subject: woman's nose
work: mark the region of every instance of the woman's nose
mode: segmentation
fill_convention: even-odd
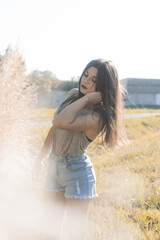
[[[86,78],[87,85],[90,81],[90,78],[88,78],[90,77]]]

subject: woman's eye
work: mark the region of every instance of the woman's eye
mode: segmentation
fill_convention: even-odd
[[[88,77],[88,75],[86,74],[83,75],[86,77]]]
[[[96,80],[92,79],[92,82],[95,83],[96,83]]]

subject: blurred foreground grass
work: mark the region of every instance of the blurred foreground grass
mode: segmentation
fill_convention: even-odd
[[[90,207],[89,218],[89,224],[87,240],[143,240],[147,239],[154,240],[160,240],[160,116],[153,116],[135,119],[125,119],[125,124],[130,142],[130,145],[121,147],[121,148],[113,151],[104,149],[100,143],[100,139],[97,138],[94,142],[89,145],[87,153],[93,163],[96,175],[98,199],[93,199]],[[33,129],[34,137],[33,142],[36,147],[40,149],[41,145],[45,138],[50,128],[49,126],[37,129]],[[39,109],[39,115],[41,119],[45,120],[45,117],[52,119],[55,110]],[[125,111],[130,111],[129,109]]]

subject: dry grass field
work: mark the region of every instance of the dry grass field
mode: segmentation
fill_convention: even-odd
[[[135,119],[125,119],[125,124],[130,142],[129,146],[123,146],[119,149],[113,150],[104,149],[100,143],[100,139],[97,138],[89,147],[87,153],[93,163],[96,174],[98,199],[93,199],[90,209],[89,216],[89,229],[87,235],[87,240],[143,240],[147,239],[152,240],[160,240],[160,156],[160,116],[153,116]],[[32,138],[37,149],[40,147],[46,136],[49,129],[49,126],[33,130],[35,138]],[[40,120],[46,120],[51,119],[55,110],[53,109],[41,109],[36,111],[36,118]],[[150,112],[150,110],[140,109],[139,112]],[[128,113],[130,109],[124,110]],[[134,112],[132,108],[132,113]]]

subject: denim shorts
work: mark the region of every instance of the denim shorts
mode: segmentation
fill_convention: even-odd
[[[47,167],[47,175],[45,181],[44,189],[49,191],[53,191],[57,192],[60,191],[64,191],[64,196],[67,198],[80,198],[78,199],[95,198],[99,196],[96,192],[96,177],[93,165],[89,158],[85,153],[85,152],[75,157],[66,157],[58,156],[54,153],[52,152],[49,158],[48,164]]]

